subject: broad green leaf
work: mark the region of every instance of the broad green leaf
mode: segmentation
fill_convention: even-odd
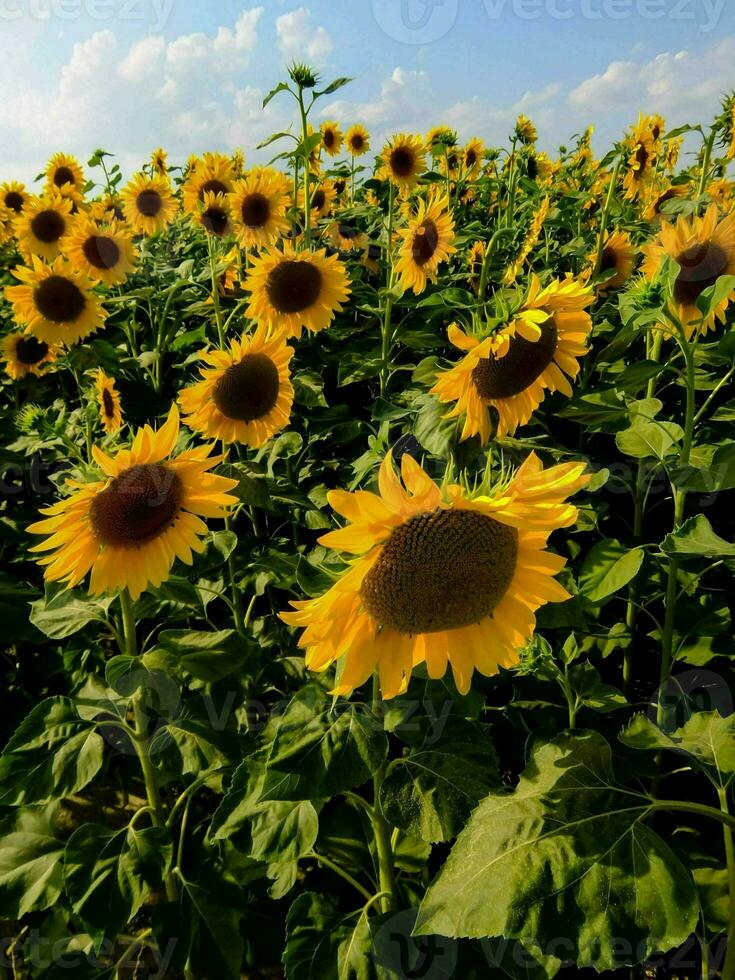
[[[92,722],[81,718],[73,702],[67,697],[47,698],[36,706],[20,725],[7,744],[0,758],[0,804],[13,806],[44,803],[73,794],[88,784],[100,769],[103,759],[103,741]]]
[[[252,645],[233,629],[214,631],[163,630],[158,638],[158,646],[144,655],[141,662],[149,669],[159,669],[175,676],[189,675],[205,682],[217,680],[243,668],[252,653]]]
[[[231,732],[219,729],[206,714],[187,705],[182,713],[157,729],[150,742],[150,753],[156,766],[179,777],[187,774],[197,776],[208,770],[220,768],[231,760],[237,760],[238,738]]]
[[[597,603],[620,591],[633,580],[638,573],[644,558],[644,551],[639,548],[629,548],[614,539],[606,539],[594,545],[585,558],[579,577],[580,592],[590,602]]]
[[[717,448],[710,463],[703,466],[692,466],[677,469],[672,472],[672,479],[677,487],[694,493],[709,494],[727,490],[735,489],[735,444],[730,443]]]
[[[52,804],[44,808],[20,808],[0,822],[0,916],[11,920],[20,918],[31,911],[42,911],[54,905],[62,891],[62,877],[61,862],[64,850],[64,842],[58,839],[55,826],[58,804]]]
[[[286,922],[286,944],[283,955],[283,962],[287,980],[378,980],[372,953],[372,942],[367,914],[360,911],[346,915],[341,914],[335,903],[327,898],[312,892],[305,892],[291,905]]]
[[[673,422],[649,420],[641,416],[636,416],[631,426],[616,436],[616,443],[620,451],[626,455],[638,459],[656,459],[662,462],[675,451],[683,436],[683,431],[680,425]]]
[[[717,711],[695,712],[683,726],[670,734],[665,733],[646,715],[637,715],[620,736],[621,741],[632,748],[652,750],[668,749],[685,753],[701,764],[716,769],[721,775],[728,776],[735,774],[735,714],[724,719]]]
[[[695,868],[693,875],[701,904],[703,920],[709,932],[715,936],[727,931],[730,922],[731,908],[727,870],[712,868]]]
[[[642,822],[648,811],[649,798],[615,787],[609,745],[599,734],[562,735],[538,749],[513,794],[491,794],[476,810],[421,904],[416,933],[473,938],[504,936],[545,947],[559,935],[569,939],[568,957],[581,968],[613,969],[647,957],[653,950],[668,949],[684,941],[697,926],[698,906],[692,877],[666,843]],[[616,939],[624,935],[637,952],[637,958],[616,948]]]
[[[71,591],[65,591],[31,603],[30,621],[45,635],[53,639],[62,639],[73,635],[92,622],[106,622],[106,612],[111,600],[87,598],[83,598]]]
[[[661,548],[666,554],[679,556],[683,558],[690,557],[721,557],[727,559],[735,559],[735,545],[718,536],[714,531],[709,521],[704,515],[700,514],[688,520],[677,530],[668,535],[662,543]]]
[[[221,980],[239,980],[241,974],[244,945],[240,927],[242,899],[241,890],[233,879],[221,868],[209,862],[203,867],[201,861],[188,874],[181,877],[183,903],[182,916],[190,946],[189,964],[192,975],[203,977],[211,976]]]

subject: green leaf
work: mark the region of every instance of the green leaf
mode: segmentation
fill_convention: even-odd
[[[683,942],[697,926],[698,906],[692,877],[665,842],[642,823],[650,803],[646,797],[615,788],[609,746],[599,734],[590,732],[563,736],[537,749],[514,794],[491,794],[474,812],[422,903],[415,933],[474,938],[504,936],[544,948],[561,935],[570,942],[564,953],[577,965],[602,971],[644,960],[653,950],[668,949]],[[623,936],[629,941],[637,956],[616,949],[616,939]]]
[[[82,719],[71,699],[64,697],[48,698],[38,704],[23,721],[7,744],[0,758],[0,804],[13,806],[44,803],[72,794],[86,786],[97,774],[103,762],[103,740],[96,732],[93,722]]]
[[[682,558],[697,557],[721,557],[727,559],[735,559],[735,545],[718,536],[705,516],[701,514],[688,520],[677,530],[668,535],[661,545],[662,551],[669,555],[674,555]]]
[[[183,895],[183,916],[186,934],[186,941],[190,944],[189,963],[192,975],[204,977],[211,976],[221,980],[240,980],[245,945],[240,928],[242,898],[241,891],[234,880],[222,869],[209,862],[204,866],[192,868],[190,876],[181,876]]]
[[[366,705],[356,702],[330,699],[317,685],[308,685],[299,691],[276,722],[275,734],[266,759],[261,800],[299,800],[328,798],[344,790],[355,788],[366,782],[382,763],[387,751],[386,737],[377,719]]]
[[[166,829],[151,827],[140,829],[128,827],[116,832],[95,824],[86,824],[78,829],[67,842],[64,858],[64,885],[74,911],[83,921],[98,948],[103,938],[117,936],[135,915],[152,891],[160,888],[164,870],[170,865],[173,855],[173,843]]]
[[[728,490],[735,489],[735,444],[730,443],[717,448],[710,463],[704,466],[691,466],[684,468],[677,468],[672,471],[672,480],[677,488],[696,493],[707,494]]]
[[[354,79],[350,77],[340,77],[333,81],[324,89],[317,91],[315,90],[314,95],[318,97],[320,96],[332,94],[349,83]]]
[[[676,450],[683,437],[683,430],[677,423],[652,420],[636,415],[630,428],[617,434],[616,443],[620,451],[626,455],[638,459],[656,459],[662,462]]]
[[[58,804],[53,804],[45,808],[20,808],[0,823],[0,918],[17,919],[32,911],[42,911],[54,905],[62,892],[62,874],[61,863],[65,844],[57,838],[55,826]]]
[[[174,676],[188,675],[206,682],[214,681],[243,669],[253,651],[253,646],[233,629],[212,632],[183,630],[163,630],[158,638],[158,647],[146,653],[141,660],[147,669],[159,669]]]
[[[283,963],[287,980],[377,980],[372,953],[372,944],[367,913],[361,911],[343,916],[332,900],[312,892],[306,892],[298,897],[289,910],[286,923],[286,945],[283,955]]]
[[[724,718],[716,711],[694,713],[683,726],[670,734],[665,733],[647,715],[637,715],[626,729],[619,736],[622,742],[632,748],[655,751],[667,749],[687,754],[698,764],[712,768],[722,775],[729,776],[735,773],[735,715]]]
[[[281,82],[269,91],[265,97],[262,104],[262,108],[266,108],[267,106],[274,97],[281,92],[290,89],[286,82]]]
[[[106,612],[112,600],[82,598],[70,591],[63,591],[51,597],[48,596],[31,604],[30,620],[42,633],[53,639],[62,639],[75,634],[92,622],[106,622]]]
[[[409,754],[390,762],[381,790],[380,801],[383,812],[390,823],[412,835],[432,843],[448,840],[456,836],[475,807],[491,788],[499,786],[496,755],[486,730],[480,726],[457,718],[451,719],[437,741],[412,750]]]
[[[644,558],[644,551],[639,548],[630,549],[615,539],[606,539],[593,546],[585,558],[579,577],[580,592],[590,602],[597,603],[620,591],[633,580],[638,573]]]

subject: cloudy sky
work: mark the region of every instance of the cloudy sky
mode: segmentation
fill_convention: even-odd
[[[724,91],[735,87],[735,3],[730,0],[303,0],[266,0],[251,6],[237,0],[205,3],[200,0],[0,0],[0,179],[33,179],[53,151],[62,149],[86,159],[99,145],[114,153],[127,174],[161,144],[176,163],[192,153],[243,146],[250,161],[266,162],[253,148],[271,132],[291,125],[293,106],[283,97],[261,110],[263,95],[283,77],[283,65],[296,58],[314,63],[326,79],[348,74],[356,80],[325,106],[323,116],[367,124],[377,142],[395,130],[423,131],[439,121],[453,125],[463,139],[476,134],[491,142],[504,140],[520,111],[536,120],[544,148],[551,150],[594,121],[598,151],[619,135],[641,110],[662,112],[672,126],[711,118]]]

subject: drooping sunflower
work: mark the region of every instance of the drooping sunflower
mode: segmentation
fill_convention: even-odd
[[[446,199],[437,195],[431,195],[428,199],[420,201],[416,217],[410,221],[408,227],[398,232],[402,242],[395,268],[401,285],[405,289],[412,289],[414,293],[419,294],[424,291],[428,282],[436,280],[439,265],[457,250],[452,244],[454,236],[454,222]]]
[[[530,145],[534,143],[538,140],[538,133],[533,121],[521,113],[517,119],[514,132],[515,138],[525,145]]]
[[[123,422],[120,395],[115,385],[115,379],[106,375],[103,370],[99,369],[96,376],[97,399],[100,417],[105,432],[109,435],[116,433],[122,426]]]
[[[426,147],[420,136],[405,134],[396,134],[384,147],[381,154],[383,163],[378,173],[379,178],[390,181],[402,192],[409,191],[416,184],[421,173],[425,170],[426,160]]]
[[[337,196],[334,186],[331,180],[325,179],[310,188],[312,218],[317,219],[327,216],[331,212]],[[298,205],[303,210],[304,204],[304,194],[302,189],[299,193]]]
[[[261,325],[252,336],[243,335],[240,341],[234,340],[228,350],[214,350],[202,354],[201,359],[208,366],[199,370],[203,379],[178,393],[185,424],[209,438],[219,439],[226,443],[238,442],[253,448],[259,448],[288,424],[294,396],[288,365],[294,352],[280,332],[270,332]]]
[[[273,243],[288,230],[288,221],[286,214],[289,203],[289,193],[282,175],[270,168],[255,168],[242,180],[236,183],[230,197],[233,221],[236,238],[243,248],[268,245]]]
[[[204,229],[206,233],[222,239],[231,236],[233,232],[229,199],[228,195],[206,191],[196,215],[196,220]]]
[[[365,233],[354,227],[340,222],[334,222],[327,230],[327,237],[333,247],[343,251],[363,250],[367,244],[367,237]]]
[[[688,182],[680,184],[669,184],[668,186],[655,188],[649,198],[644,213],[644,219],[654,224],[660,224],[663,219],[671,220],[671,215],[662,210],[668,202],[685,198],[692,193],[692,187]]]
[[[196,214],[203,201],[206,193],[227,195],[232,191],[236,178],[235,172],[231,158],[215,153],[207,153],[191,170],[183,186],[183,201],[185,213]]]
[[[18,323],[25,326],[39,339],[50,345],[63,343],[68,347],[98,329],[104,322],[105,312],[98,297],[92,291],[94,284],[87,276],[75,269],[67,260],[60,256],[50,266],[33,256],[31,267],[17,267],[12,274],[24,284],[6,287],[5,296],[12,305],[15,318]]]
[[[467,256],[467,264],[470,276],[470,284],[475,293],[479,288],[486,251],[484,242],[480,241],[474,241]]]
[[[695,331],[705,334],[716,326],[716,321],[724,322],[726,309],[735,295],[735,289],[723,297],[714,311],[705,319],[696,304],[699,297],[721,277],[735,275],[735,214],[731,214],[720,221],[718,208],[713,203],[702,218],[694,216],[690,221],[681,216],[676,223],[664,223],[656,240],[643,248],[644,257],[643,272],[649,278],[653,278],[661,268],[667,257],[673,259],[679,269],[674,285],[674,298],[678,308],[678,316],[690,337]]]
[[[479,138],[472,138],[465,147],[463,153],[463,174],[466,180],[474,180],[478,175],[481,169],[483,163],[485,148],[484,144]]]
[[[47,538],[30,549],[43,555],[38,562],[46,566],[44,578],[74,587],[91,571],[89,590],[92,594],[109,593],[126,587],[134,600],[150,585],[157,586],[167,579],[176,557],[191,565],[192,553],[204,551],[203,536],[208,532],[202,517],[222,518],[236,499],[229,493],[237,482],[208,472],[223,459],[210,456],[213,445],[199,446],[172,456],[179,432],[178,410],[173,405],[166,422],[157,432],[147,425],[138,430],[129,449],[122,449],[113,458],[95,446],[92,453],[100,472],[100,480],[90,483],[71,483],[72,495],[41,511],[46,517],[28,528],[29,532]]]
[[[329,156],[335,157],[340,153],[343,142],[343,135],[340,127],[338,123],[333,121],[326,121],[320,128],[322,140],[322,147]]]
[[[61,242],[64,236],[68,234],[72,226],[72,201],[55,193],[39,197],[29,198],[16,221],[16,235],[20,250],[24,256],[37,256],[48,261],[55,259],[61,252]]]
[[[30,333],[14,332],[5,337],[2,342],[2,351],[6,373],[12,378],[17,380],[30,374],[40,376],[45,372],[49,365],[55,361],[60,351],[59,346],[51,345],[38,339]]]
[[[553,577],[565,566],[565,559],[544,549],[551,531],[574,524],[578,511],[566,499],[588,482],[584,463],[563,464],[544,470],[538,457],[531,453],[514,477],[486,494],[472,496],[459,485],[450,485],[444,494],[410,455],[403,455],[399,480],[389,454],[379,470],[379,495],[363,490],[355,492],[331,491],[329,504],[350,523],[319,538],[322,545],[355,556],[350,568],[322,597],[291,603],[297,611],[280,614],[289,625],[305,628],[298,643],[306,652],[306,667],[321,672],[344,657],[332,694],[347,695],[366,682],[377,666],[382,696],[387,700],[405,692],[413,667],[424,662],[430,678],[442,678],[450,665],[458,691],[468,693],[474,669],[487,676],[518,663],[519,652],[535,631],[535,611],[546,602],[564,602],[570,595]]]
[[[454,323],[448,332],[451,343],[466,354],[455,367],[439,373],[432,391],[444,403],[456,402],[446,418],[464,417],[461,440],[479,435],[484,445],[492,435],[491,407],[497,414],[497,434],[500,438],[513,434],[520,425],[526,424],[545,397],[547,391],[560,391],[568,397],[573,393],[566,375],[574,379],[579,372],[578,358],[587,353],[587,340],[592,328],[591,318],[585,309],[593,300],[592,290],[571,279],[551,283],[543,289],[535,274],[522,307],[509,324],[494,334],[483,339],[466,333]]]
[[[108,286],[124,282],[128,275],[133,270],[136,259],[136,249],[125,226],[114,220],[106,224],[99,224],[90,218],[80,217],[73,224],[70,232],[64,244],[64,253],[74,268],[86,274],[90,279],[102,282]]]
[[[167,153],[163,148],[160,147],[152,153],[151,160],[151,165],[153,172],[161,176],[166,176],[168,172]]]
[[[349,278],[345,267],[337,255],[327,256],[325,250],[296,252],[290,244],[285,244],[283,252],[271,247],[252,262],[244,288],[252,294],[246,315],[265,325],[283,329],[287,336],[299,337],[302,328],[315,332],[327,328],[337,312],[341,311],[350,294]]]
[[[140,172],[127,185],[121,194],[125,219],[136,234],[151,236],[166,228],[174,219],[179,208],[167,178],[160,176],[148,176]]]
[[[457,133],[449,127],[445,125],[438,125],[433,127],[426,133],[425,144],[433,157],[444,156],[447,148],[456,146],[457,142]]]
[[[368,132],[365,127],[359,124],[355,124],[346,131],[345,138],[345,144],[347,149],[352,156],[358,157],[363,155],[369,151],[370,147],[370,137]]]
[[[604,244],[600,269],[600,273],[614,273],[600,283],[596,290],[600,293],[605,293],[611,290],[618,289],[626,283],[633,273],[637,251],[627,233],[618,230],[607,236]],[[589,257],[593,262],[597,255]]]
[[[647,191],[650,186],[655,171],[656,153],[656,144],[653,138],[651,127],[647,118],[641,116],[628,140],[630,150],[627,169],[624,181],[625,196],[627,200],[635,200]]]
[[[30,196],[27,192],[24,184],[17,181],[9,181],[0,184],[0,204],[4,205],[8,210],[14,212],[16,215],[22,212]]]
[[[49,161],[45,173],[49,189],[54,189],[60,193],[76,199],[81,199],[84,189],[85,180],[82,168],[75,157],[60,152],[53,155]]]

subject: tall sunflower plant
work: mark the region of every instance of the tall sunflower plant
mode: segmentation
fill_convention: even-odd
[[[324,85],[310,66],[294,65],[263,102],[291,94],[296,123],[263,144],[284,147],[268,165],[223,146],[185,159],[157,146],[124,178],[100,149],[83,166],[67,151],[53,154],[36,189],[13,177],[0,184],[2,509],[3,715],[0,724],[0,902],[4,954],[15,977],[56,977],[62,961],[80,977],[162,976],[225,980],[248,976],[323,977],[576,975],[589,969],[627,979],[665,970],[735,980],[735,856],[732,595],[735,248],[732,97],[702,134],[700,157],[679,155],[681,135],[656,114],[641,115],[607,154],[587,129],[551,158],[532,120],[520,116],[502,148],[440,123],[426,133],[376,134],[326,100],[349,80]]]

